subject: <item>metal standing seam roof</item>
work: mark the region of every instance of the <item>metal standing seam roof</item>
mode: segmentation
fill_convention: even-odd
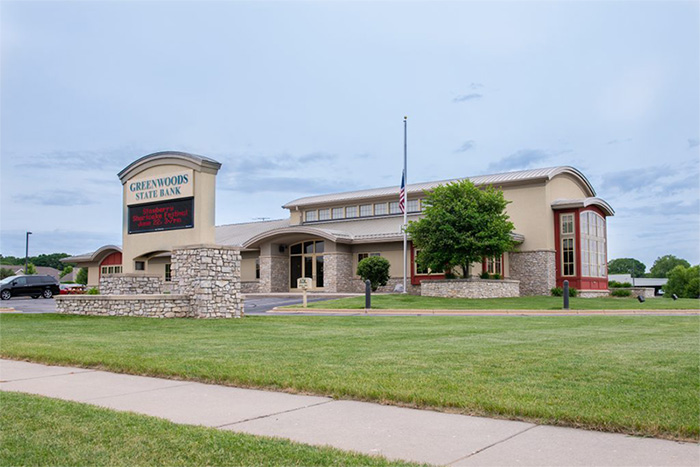
[[[259,234],[272,230],[282,229],[290,226],[290,219],[280,219],[276,220],[263,221],[216,226],[215,231],[215,241],[217,245],[232,246],[242,246],[248,240]]]
[[[595,197],[595,191],[585,176],[576,168],[568,166],[555,167],[525,170],[495,174],[460,178],[411,184],[406,187],[407,194],[415,194],[433,189],[437,186],[468,179],[478,186],[512,184],[520,182],[543,180],[551,180],[555,175],[568,174],[580,179]],[[395,186],[330,194],[305,197],[290,201],[281,207],[288,209],[312,205],[333,203],[387,196],[398,195],[400,187]]]

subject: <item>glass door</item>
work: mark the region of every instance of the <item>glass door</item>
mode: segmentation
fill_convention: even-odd
[[[290,290],[297,290],[297,279],[304,277],[311,278],[315,290],[323,289],[324,271],[324,260],[323,256],[324,248],[324,241],[320,241],[316,240],[303,242],[290,246]]]

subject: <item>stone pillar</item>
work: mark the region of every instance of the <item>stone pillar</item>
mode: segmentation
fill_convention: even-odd
[[[352,264],[352,253],[347,253],[336,252],[334,253],[328,253],[324,254],[324,291],[329,292],[350,292],[353,290],[352,281],[353,277]]]
[[[150,294],[161,294],[163,285],[161,276],[156,274],[136,273],[121,273],[119,274],[102,274],[100,278],[99,285],[100,294],[105,295],[127,295]]]
[[[201,318],[221,318],[242,317],[244,310],[243,299],[241,293],[241,257],[240,250],[236,248],[214,245],[196,245],[173,249],[171,267],[174,289],[180,294],[192,296],[192,312],[194,317]]]
[[[261,256],[259,257],[260,267],[259,293],[284,293],[289,292],[289,256]]]
[[[534,250],[536,251],[512,252],[509,253],[509,279],[520,280],[520,292],[521,296],[532,295],[550,295],[550,290],[556,286],[556,252],[552,250]]]

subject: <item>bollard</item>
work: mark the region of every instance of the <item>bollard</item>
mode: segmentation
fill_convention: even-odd
[[[569,282],[568,280],[564,280],[563,285],[563,309],[568,310],[569,308]]]
[[[368,279],[365,282],[365,310],[371,309],[371,283]]]

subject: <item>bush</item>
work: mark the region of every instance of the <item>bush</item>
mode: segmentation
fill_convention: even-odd
[[[609,288],[627,288],[632,287],[632,284],[628,282],[619,282],[613,280],[608,283]]]
[[[668,274],[668,282],[663,288],[665,294],[669,296],[675,293],[678,297],[685,298],[698,298],[700,295],[700,265],[689,267],[678,265],[671,270]]]
[[[99,295],[100,293],[98,288],[94,287],[91,287],[86,293],[86,294],[91,295]]]
[[[493,274],[491,278],[497,280],[501,279],[501,275],[498,273],[494,273],[496,274]]]
[[[481,273],[479,277],[482,279],[490,279],[490,277],[489,273],[484,271],[484,272]]]
[[[632,294],[630,290],[620,289],[616,289],[618,290],[612,290],[611,292],[611,296],[616,297],[630,297]]]
[[[563,296],[563,288],[559,287],[555,287],[550,290],[551,295],[559,297]],[[569,290],[569,296],[572,297],[576,297],[578,293],[576,288],[570,287]]]
[[[378,287],[386,285],[390,277],[389,273],[390,263],[386,258],[379,256],[372,256],[365,258],[359,262],[356,273],[361,277],[363,281],[370,280],[372,291],[376,291]]]
[[[445,274],[445,278],[448,279],[457,279],[457,275],[454,273],[450,271],[447,271]]]

